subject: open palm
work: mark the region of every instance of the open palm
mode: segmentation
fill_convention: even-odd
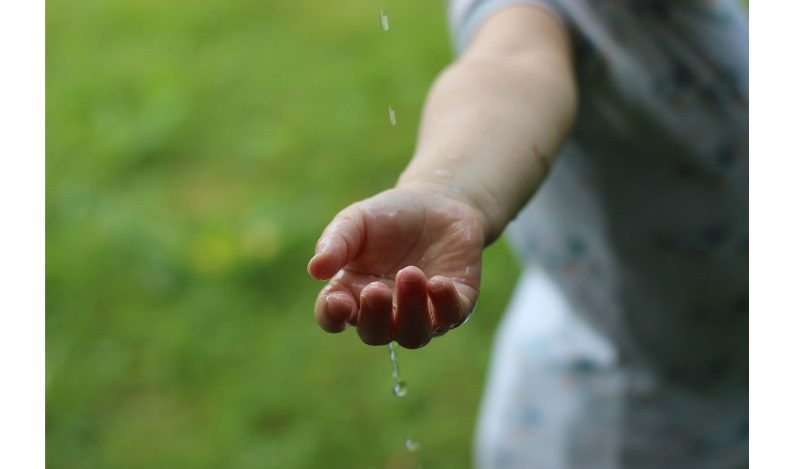
[[[328,332],[340,332],[351,324],[356,326],[359,335],[366,344],[381,345],[395,340],[405,348],[418,348],[428,343],[431,338],[459,325],[468,318],[478,297],[481,271],[481,255],[484,243],[481,225],[473,209],[459,201],[433,194],[401,189],[392,189],[350,206],[338,214],[324,232],[317,244],[316,254],[309,263],[308,270],[314,278],[331,281],[321,291],[315,306],[315,317],[319,325]]]

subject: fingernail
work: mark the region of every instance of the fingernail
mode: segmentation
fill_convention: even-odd
[[[331,302],[329,296],[326,299],[327,306],[328,304],[329,311],[335,315],[341,316],[349,312],[347,308],[343,304],[339,302]]]
[[[421,287],[421,282],[417,279],[413,278],[400,278],[400,284],[403,289],[410,290],[417,290]]]
[[[445,289],[445,285],[443,283],[439,282],[433,282],[428,285],[428,289],[433,293],[437,294],[441,294],[444,293]]]
[[[361,301],[365,303],[369,306],[373,306],[378,302],[372,298],[371,295],[368,290],[365,289],[361,294]]]

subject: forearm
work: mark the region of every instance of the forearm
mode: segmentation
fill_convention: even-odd
[[[529,199],[543,180],[574,119],[576,96],[568,42],[560,25],[546,13],[532,7],[524,7],[517,16],[515,12],[499,12],[483,26],[467,52],[439,76],[426,101],[414,158],[399,179],[397,186],[435,191],[462,200],[474,208],[481,221],[485,240],[488,244],[497,238],[506,225]]]

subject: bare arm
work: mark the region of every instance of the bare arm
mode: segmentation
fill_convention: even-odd
[[[565,30],[550,14],[535,6],[517,6],[501,9],[483,23],[465,54],[439,76],[427,97],[415,156],[399,179],[396,188],[357,203],[340,212],[319,239],[315,257],[309,263],[309,273],[319,279],[331,279],[318,298],[314,314],[322,329],[337,333],[352,323],[365,343],[376,345],[395,341],[411,349],[426,344],[432,336],[457,326],[470,315],[479,293],[482,248],[496,238],[539,186],[575,117],[576,97],[569,42]]]
[[[415,157],[400,178],[397,187],[424,186],[466,201],[477,210],[482,220],[486,243],[492,242],[537,189],[571,126],[575,115],[576,92],[568,37],[562,26],[548,13],[534,6],[515,6],[498,11],[482,25],[465,54],[439,76],[426,100]]]

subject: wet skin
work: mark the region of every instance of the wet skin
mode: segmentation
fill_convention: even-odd
[[[432,338],[462,324],[471,313],[478,296],[481,271],[481,255],[484,244],[481,224],[472,209],[462,202],[434,194],[404,189],[392,189],[350,206],[338,214],[325,230],[317,244],[316,253],[309,263],[308,272],[318,280],[331,280],[321,291],[315,305],[315,319],[322,329],[335,334],[354,324],[362,341],[371,345],[383,345],[393,341],[406,348],[418,348],[427,344]]]

